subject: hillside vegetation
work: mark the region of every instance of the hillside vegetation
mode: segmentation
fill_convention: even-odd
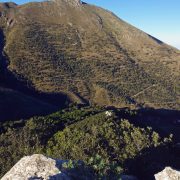
[[[18,6],[12,3],[0,4],[0,13],[1,67],[2,71],[1,78],[6,77],[3,83],[5,87],[10,84],[11,88],[17,90],[17,86],[12,84],[12,78],[7,77],[7,72],[28,89],[32,89],[36,92],[46,93],[54,94],[52,93],[62,94],[68,98],[69,102],[73,102],[89,104],[95,104],[120,107],[129,107],[133,108],[140,107],[149,107],[171,109],[179,109],[179,70],[180,54],[179,50],[167,45],[155,38],[139,30],[120,19],[110,12],[94,6],[83,3],[58,0],[54,1],[29,3],[24,5]],[[19,87],[18,91],[28,92]],[[48,100],[43,97],[43,101]]]
[[[104,108],[96,107],[72,107],[46,116],[38,117],[34,117],[27,120],[12,121],[8,121],[0,124],[0,176],[2,176],[20,159],[24,156],[36,153],[41,153],[53,158],[76,161],[80,160],[93,167],[96,175],[101,177],[100,180],[104,176],[110,176],[111,173],[119,174],[123,174],[123,173],[136,175],[139,179],[153,179],[153,175],[166,166],[172,166],[175,168],[180,168],[178,152],[180,151],[176,148],[171,135],[169,136],[169,132],[162,136],[164,126],[162,123],[158,127],[163,127],[158,134],[149,127],[146,128],[137,126],[137,120],[135,121],[136,125],[131,122],[136,116],[138,119],[138,112],[134,111],[118,109],[120,110],[108,111]],[[107,112],[111,112],[111,116],[107,116]],[[66,166],[69,167],[73,167],[72,163]],[[173,135],[178,135],[178,129],[176,133]],[[113,179],[117,179],[114,175]]]
[[[180,90],[179,77],[180,51],[141,31],[122,20],[107,10],[75,0],[54,0],[52,1],[36,2],[19,5],[12,3],[0,3],[0,178],[20,159],[24,156],[39,153],[55,158],[69,160],[63,167],[71,170],[78,165],[79,161],[85,169],[80,168],[82,174],[77,179],[90,170],[94,179],[117,179],[120,174],[132,174],[143,180],[152,180],[154,174],[161,171],[166,165],[180,170],[179,147],[180,133],[179,119],[180,101],[179,96]]]

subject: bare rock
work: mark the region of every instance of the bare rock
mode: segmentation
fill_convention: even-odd
[[[60,4],[61,3],[67,3],[67,4],[72,6],[79,7],[81,5],[81,1],[79,0],[51,0],[53,1]]]
[[[156,180],[179,180],[180,178],[180,171],[175,170],[170,167],[166,167],[164,170],[154,175]]]
[[[65,174],[60,171],[59,167],[61,166],[62,162],[62,161],[55,160],[44,156],[44,155],[39,154],[35,154],[31,156],[26,156],[21,159],[18,163],[14,165],[10,171],[6,173],[2,180],[33,180],[37,179],[50,180],[56,179],[57,180],[70,180],[70,178]]]

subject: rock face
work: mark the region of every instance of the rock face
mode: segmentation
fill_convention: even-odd
[[[82,168],[69,170],[63,167],[63,163],[68,161],[58,160],[52,159],[40,154],[35,154],[31,156],[26,156],[24,157],[11,168],[11,170],[4,175],[1,180],[71,180],[75,179],[90,180],[95,179],[95,177],[91,171],[87,172]],[[122,180],[138,180],[135,176],[123,175],[121,177]]]
[[[166,167],[163,171],[158,173],[159,174],[155,174],[155,179],[158,180],[179,180],[180,178],[180,171],[175,170],[170,167]]]
[[[51,0],[57,3],[61,3],[64,2],[68,4],[69,5],[78,7],[79,5],[80,7],[81,1],[79,0]]]
[[[51,179],[61,180],[66,179],[64,180],[69,180],[68,176],[63,173],[61,173],[60,168],[62,164],[62,161],[55,160],[50,158],[48,158],[40,154],[35,154],[31,156],[26,156],[21,159],[2,179],[3,180],[23,180],[42,179],[47,180]]]

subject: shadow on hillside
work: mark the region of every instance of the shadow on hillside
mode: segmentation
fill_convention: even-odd
[[[4,41],[4,37],[2,29],[0,27],[0,82],[2,77],[1,76],[4,72],[4,70],[6,67],[5,63],[4,58],[3,50],[5,42]]]
[[[36,103],[40,106],[46,104],[53,107],[45,110],[43,109],[45,108],[37,107],[37,109],[42,109],[42,111],[40,111],[30,112],[32,111],[29,104],[24,99],[24,107],[25,105],[29,109],[27,113],[22,113],[23,109],[19,108],[15,105],[17,104],[17,106],[19,102],[13,102],[11,103],[15,106],[8,110],[8,107],[0,110],[0,116],[1,116],[0,120],[16,120],[22,118],[28,118],[37,115],[46,115],[53,112],[58,110],[60,108],[65,108],[70,102],[70,98],[69,100],[68,95],[61,93],[49,93],[39,92],[34,89],[32,85],[33,84],[26,83],[28,82],[27,80],[20,77],[15,73],[15,74],[12,72],[8,70],[9,59],[7,55],[4,51],[5,41],[5,37],[2,29],[0,29],[0,88],[1,88],[12,90],[18,93],[22,93],[22,97],[24,95],[29,98],[28,99],[36,100],[39,102],[43,102],[41,103]],[[2,99],[1,98],[1,103],[0,101],[2,108],[4,103]],[[36,107],[32,107],[33,110]],[[11,99],[12,99],[10,95],[9,97]]]
[[[136,110],[129,110],[129,108],[124,108],[118,109],[114,107],[107,107],[107,110],[113,110],[116,114],[117,116],[121,118],[125,118],[130,120],[134,122],[135,123],[140,124],[137,122],[141,122],[143,121],[147,122],[156,121],[157,124],[159,120],[160,122],[162,119],[164,123],[170,123],[174,122],[176,125],[178,122],[180,123],[178,120],[180,120],[180,112],[179,110],[165,109],[161,109],[147,108],[143,108]]]
[[[164,109],[153,109],[147,108],[145,109],[141,109],[137,111],[137,114],[135,118],[132,118],[132,122],[136,125],[144,127],[146,127],[148,126],[153,128],[153,130],[158,132],[163,136],[168,136],[169,134],[173,134],[174,138],[175,141],[180,142],[180,111],[176,110]]]
[[[141,151],[141,154],[133,159],[128,160],[125,162],[125,166],[128,167],[129,171],[126,173],[131,174],[132,174],[136,176],[141,180],[145,180],[143,179],[150,180],[154,180],[154,175],[160,172],[166,168],[164,167],[171,167],[171,168],[179,170],[180,168],[180,147],[176,147],[171,144],[171,146],[169,143],[169,146],[162,145],[162,146],[144,149],[145,150]]]
[[[178,143],[180,142],[180,121],[179,123],[180,115],[180,111],[176,110],[162,109],[152,109],[148,108],[131,111],[131,113],[128,112],[128,107],[117,111],[117,116],[124,119],[127,119],[137,127],[146,128],[147,126],[152,127],[153,131],[157,131],[161,137],[168,137],[171,132],[174,137],[174,144],[169,144],[169,146],[165,146],[163,145],[158,147],[148,148],[141,151],[140,155],[136,157],[125,162],[125,166],[128,167],[129,171],[127,174],[132,174],[143,180],[154,180],[154,174],[155,174],[161,171],[166,167],[169,166],[175,169],[180,169],[180,147]]]
[[[24,119],[29,118],[33,116],[43,116],[57,111],[60,109],[65,107],[68,103],[68,98],[65,97],[67,96],[63,96],[60,94],[45,94],[47,93],[38,94],[38,93],[33,96],[31,95],[33,94],[24,95],[23,93],[17,94],[14,90],[10,95],[8,91],[4,96],[3,99],[0,99],[0,121],[15,120]],[[3,93],[2,90],[0,93]]]
[[[13,75],[8,72],[8,76],[6,76],[6,78],[5,83],[0,83],[0,86],[5,89],[5,91],[13,90],[11,94],[9,94],[9,98],[13,99],[11,100],[12,102],[10,106],[5,108],[5,106],[3,108],[7,109],[2,112],[0,120],[2,120],[3,115],[5,116],[4,120],[15,120],[23,118],[29,118],[33,116],[47,115],[56,111],[63,108],[67,107],[71,101],[67,95],[62,93],[47,93],[35,91],[33,88],[28,88],[24,83],[17,80]],[[0,100],[0,106],[4,104],[5,105],[7,106],[6,101]],[[17,98],[17,93],[20,93]],[[9,103],[8,97],[4,98],[8,100]],[[19,103],[22,102],[22,104]]]
[[[148,36],[159,44],[164,44],[162,41],[148,34]]]
[[[3,112],[3,114],[0,114],[1,116],[0,120],[2,120],[3,116],[5,117],[4,120],[15,120],[23,118],[29,118],[33,116],[39,115],[46,115],[53,112],[57,111],[59,109],[67,107],[71,101],[70,100],[68,96],[68,95],[61,93],[49,93],[39,92],[32,88],[32,86],[27,86],[26,81],[19,81],[14,74],[7,70],[8,71],[4,71],[3,78],[1,78],[0,83],[0,87],[5,90],[13,90],[9,97],[11,99],[12,103],[11,106],[7,107]],[[20,93],[19,96],[20,94],[19,101],[17,97],[14,103],[12,96],[13,97],[16,97],[16,93]],[[23,113],[24,107],[27,107],[26,112],[24,111]],[[33,109],[40,109],[38,110],[33,112]],[[25,97],[23,101],[22,99],[23,95]],[[7,103],[5,102],[1,102],[3,107],[3,103]],[[22,101],[23,105],[19,103]],[[13,107],[12,105],[13,103],[14,105]],[[22,108],[20,107],[25,106]],[[43,107],[48,106],[45,108]]]
[[[127,119],[136,126],[143,128],[148,127],[152,127],[153,130],[158,132],[163,136],[168,136],[169,134],[173,134],[174,138],[174,139],[176,142],[180,142],[180,112],[179,110],[163,109],[143,108],[142,108],[138,110],[129,110],[129,108],[116,109],[115,107],[107,107],[107,110],[113,110],[118,118],[123,119]]]

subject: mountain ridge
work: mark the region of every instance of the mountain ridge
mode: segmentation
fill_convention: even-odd
[[[7,69],[18,81],[23,82],[36,91],[42,93],[55,93],[66,94],[70,102],[94,104],[121,107],[129,107],[133,108],[142,107],[165,108],[170,109],[179,109],[179,73],[180,51],[172,47],[165,44],[159,40],[128,24],[116,16],[111,12],[98,7],[77,1],[68,1],[68,3],[61,0],[44,2],[36,2],[18,6],[12,3],[0,4],[0,28],[5,36],[5,44],[1,51],[5,52],[8,57],[8,64]],[[73,2],[75,2],[74,6],[69,5]],[[6,80],[5,84],[10,81]]]

